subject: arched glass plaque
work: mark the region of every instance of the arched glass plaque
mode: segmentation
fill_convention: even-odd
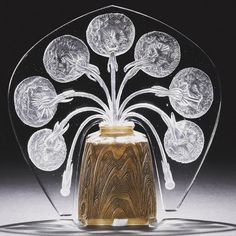
[[[218,76],[214,65],[205,52],[184,35],[158,20],[136,12],[115,6],[110,6],[90,13],[76,19],[55,30],[35,44],[21,59],[12,76],[9,88],[9,106],[13,128],[25,159],[31,167],[44,192],[55,209],[61,217],[67,216],[80,226],[92,226],[105,225],[110,227],[135,225],[149,227],[158,227],[159,223],[168,216],[168,212],[178,210],[189,191],[204,161],[216,130],[221,106],[221,93]]]

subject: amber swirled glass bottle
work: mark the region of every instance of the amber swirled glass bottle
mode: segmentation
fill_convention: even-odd
[[[100,125],[100,130],[89,135],[86,139],[81,168],[79,186],[79,198],[78,211],[79,221],[86,225],[147,225],[156,221],[156,193],[152,157],[148,141],[144,134],[134,131],[134,125],[130,122],[117,126]]]

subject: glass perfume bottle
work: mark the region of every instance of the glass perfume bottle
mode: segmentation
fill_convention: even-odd
[[[218,122],[221,104],[220,86],[215,66],[206,54],[194,43],[176,30],[153,18],[122,8],[111,6],[80,17],[54,31],[40,41],[29,50],[19,63],[12,76],[9,88],[9,109],[14,130],[26,160],[31,167],[44,192],[60,217],[73,219],[79,226],[88,225],[109,225],[113,226],[146,225],[158,226],[158,222],[168,217],[171,211],[177,211],[187,195],[203,163],[212,141]],[[137,25],[147,26],[136,31]]]
[[[79,221],[86,225],[111,225],[115,226],[128,225],[147,225],[156,222],[156,209],[157,205],[156,198],[156,191],[154,175],[154,170],[150,147],[148,140],[144,134],[134,131],[134,123],[124,123],[123,125],[111,126],[103,124],[100,125],[100,131],[91,134],[86,138],[80,174],[79,195],[79,205],[78,209],[79,215]]]

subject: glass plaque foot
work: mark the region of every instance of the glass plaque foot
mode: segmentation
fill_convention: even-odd
[[[185,219],[180,219],[174,218],[172,219],[166,219],[161,221],[157,227],[139,226],[126,226],[128,227],[121,226],[117,227],[107,226],[93,226],[79,227],[74,221],[70,220],[50,220],[46,221],[26,222],[22,223],[3,226],[0,227],[0,233],[3,232],[7,235],[9,234],[16,235],[23,235],[21,234],[30,235],[41,235],[45,236],[58,235],[79,235],[83,236],[96,235],[139,235],[166,236],[189,235],[200,235],[209,233],[214,233],[221,236],[223,232],[236,231],[236,225],[229,224],[217,222]]]

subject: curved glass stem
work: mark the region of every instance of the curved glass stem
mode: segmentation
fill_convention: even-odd
[[[91,76],[97,81],[104,91],[108,102],[108,105],[111,111],[112,107],[112,102],[110,94],[108,89],[105,83],[101,77],[96,73],[89,71],[92,73],[88,75],[87,73],[88,78],[90,76]]]
[[[135,68],[137,67],[133,68],[128,71],[123,79],[118,91],[116,102],[118,108],[120,104],[120,102],[121,96],[125,86],[128,80],[129,80],[137,74],[140,69],[141,68]]]
[[[94,101],[103,108],[106,113],[109,114],[110,112],[110,111],[107,105],[99,98],[93,94],[85,92],[77,92],[73,90],[68,90],[56,96],[53,100],[49,101],[46,105],[48,106],[52,106],[57,104],[60,103],[64,103],[72,101],[74,97],[82,97],[90,99]]]
[[[133,66],[126,74],[120,86],[117,97],[116,104],[117,102],[117,107],[119,107],[120,103],[121,96],[125,86],[128,81],[129,80],[135,76],[138,72],[140,70],[145,67],[150,66],[150,60],[139,60],[141,61],[136,61],[132,62],[129,64],[125,66],[124,71],[126,72],[132,65]],[[129,65],[131,64],[131,66]]]
[[[58,95],[54,98],[53,99],[47,98],[46,99],[44,98],[33,101],[34,104],[40,108],[38,109],[43,109],[52,107],[58,104],[59,103],[65,103],[69,102],[73,100],[73,98],[70,98],[74,92],[74,90],[68,90]]]
[[[158,134],[155,128],[152,124],[147,118],[140,114],[135,112],[131,112],[126,115],[126,118],[131,117],[136,117],[146,123],[152,132],[156,140],[159,147],[162,159],[162,168],[164,176],[165,184],[166,189],[170,190],[175,188],[175,183],[173,179],[172,174],[169,163],[168,163],[164,149],[162,143]]]
[[[168,89],[164,87],[160,86],[152,86],[153,90],[155,90],[155,95],[159,97],[166,97],[166,96],[170,98],[171,97],[182,102],[184,104],[188,105],[191,103],[195,103],[198,107],[203,98],[201,94],[200,94],[197,96],[193,96],[190,94],[187,85],[185,89],[176,88]]]
[[[125,110],[124,111],[121,117],[121,121],[125,121],[124,120],[128,113],[136,109],[144,108],[152,110],[159,114],[163,120],[166,124],[168,128],[171,128],[171,120],[170,118],[164,111],[157,107],[151,104],[145,103],[140,103],[133,105],[129,107]]]
[[[116,59],[116,57],[114,53],[111,53],[111,54],[108,61],[107,67],[108,71],[111,75],[111,89],[112,107],[112,114],[113,114],[112,118],[112,122],[115,123],[117,122],[117,118],[118,112],[116,101],[116,73],[118,70],[118,65]]]
[[[110,109],[112,108],[112,104],[110,94],[108,89],[105,83],[101,77],[99,76],[100,72],[97,66],[93,65],[88,63],[89,64],[83,65],[83,66],[75,62],[74,63],[73,56],[71,55],[69,56],[71,57],[66,59],[70,62],[69,63],[73,64],[75,69],[79,71],[78,72],[86,74],[88,78],[94,81],[97,81],[104,91],[109,105]]]
[[[79,72],[81,72],[87,75],[88,78],[94,81],[97,81],[105,93],[108,103],[108,104],[111,110],[112,106],[111,97],[108,89],[105,83],[99,74],[100,74],[99,70],[95,65],[89,64],[88,64],[85,66],[79,65],[77,64],[75,65]]]
[[[150,63],[150,59],[140,59],[138,60],[136,62],[136,60],[128,64],[124,67],[124,72],[126,72],[131,68],[137,66],[141,66],[145,64]]]
[[[92,121],[93,120],[99,119],[103,119],[103,116],[101,115],[92,115],[83,121],[77,131],[73,139],[69,153],[67,161],[66,168],[63,173],[62,180],[62,186],[60,192],[62,196],[69,196],[70,194],[71,183],[73,171],[73,165],[72,160],[76,144],[79,137],[82,131],[88,123]]]
[[[84,112],[88,112],[89,111],[98,113],[102,115],[103,119],[107,121],[108,122],[110,122],[110,120],[106,113],[102,110],[98,108],[94,107],[81,107],[83,108],[79,108],[73,111],[62,120],[60,124],[61,127],[64,127],[70,120],[71,119],[76,115]]]
[[[59,94],[52,100],[51,99],[51,104],[54,105],[58,104],[59,103],[64,103],[69,102],[73,100],[73,95],[75,91],[73,90],[69,90],[64,92],[63,92]]]
[[[99,68],[95,65],[88,63],[87,66],[89,70],[90,68],[90,70],[95,72],[93,73],[96,73],[100,75],[100,73]]]
[[[152,88],[149,88],[145,89],[139,90],[133,93],[126,98],[121,105],[119,109],[119,111],[118,115],[121,116],[122,113],[128,102],[134,98],[135,97],[142,94],[151,93],[155,93],[155,90]]]
[[[82,92],[75,92],[74,96],[83,97],[90,99],[94,101],[102,107],[107,114],[109,114],[110,118],[111,116],[110,111],[108,107],[101,99],[94,95],[90,93]]]
[[[59,122],[56,122],[53,128],[53,132],[45,139],[46,144],[48,142],[54,142],[54,140],[55,140],[59,137],[63,135],[65,133],[66,133],[69,127],[69,124],[68,124],[64,127],[65,126],[61,126]]]

